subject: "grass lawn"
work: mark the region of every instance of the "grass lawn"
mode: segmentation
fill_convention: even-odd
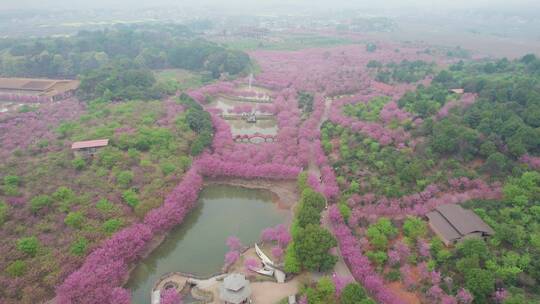
[[[209,78],[204,75],[200,73],[195,72],[182,69],[164,69],[154,71],[155,76],[158,81],[165,81],[163,82],[172,81],[176,81],[179,85],[179,90],[185,90],[189,88],[195,88],[200,87],[210,82]]]

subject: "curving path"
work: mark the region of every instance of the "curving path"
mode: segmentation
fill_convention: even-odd
[[[348,278],[354,280],[351,272],[345,262],[337,247],[338,253],[338,260],[334,267],[333,272],[339,276],[344,278]],[[332,99],[326,96],[325,101],[325,106],[323,114],[317,126],[318,129],[320,129],[325,121],[328,120],[329,111],[332,105]],[[313,175],[320,179],[321,175],[321,172],[319,167],[316,163],[312,152],[310,156],[310,160],[308,166],[308,172]],[[322,212],[321,219],[321,225],[330,231],[332,230],[330,223],[328,216],[328,208]]]

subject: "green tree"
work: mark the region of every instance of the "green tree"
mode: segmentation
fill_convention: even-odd
[[[84,169],[86,165],[86,161],[82,158],[80,157],[76,157],[76,158],[72,160],[72,165],[76,170],[80,171]]]
[[[122,220],[120,219],[109,219],[102,224],[102,229],[107,233],[113,233],[117,231],[123,224]]]
[[[20,260],[16,260],[7,266],[6,271],[6,273],[12,277],[19,277],[23,275],[26,271],[26,264],[24,261]]]
[[[330,304],[335,303],[335,287],[331,279],[325,276],[320,279],[317,283],[316,289],[310,288],[306,291],[309,303],[318,304]]]
[[[3,177],[4,185],[10,186],[17,187],[21,184],[20,183],[21,180],[19,176],[11,175],[7,175]]]
[[[320,212],[325,209],[324,208],[326,203],[326,200],[324,196],[320,193],[310,188],[306,188],[302,193],[301,202],[303,205],[308,206],[314,208],[318,211]]]
[[[377,47],[377,45],[373,43],[367,43],[366,46],[366,50],[371,53],[376,51]]]
[[[392,223],[390,219],[383,217],[382,217],[374,224],[370,226],[378,230],[387,237],[389,238],[393,238],[397,235],[398,231],[397,229]]]
[[[138,195],[134,190],[130,189],[125,191],[124,190],[122,197],[123,199],[130,207],[135,208],[140,202],[138,196]]]
[[[298,173],[297,182],[297,186],[301,194],[308,186],[307,181],[308,177],[308,173],[305,171],[304,171],[299,174]]]
[[[34,213],[36,213],[43,209],[52,205],[53,201],[48,195],[39,195],[35,197],[30,201],[31,211]]]
[[[427,233],[426,224],[422,219],[415,217],[408,217],[405,221],[403,225],[403,230],[405,235],[410,238],[414,240],[425,235]]]
[[[299,231],[297,238],[295,240],[295,248],[297,257],[304,267],[312,271],[326,271],[332,268],[338,259],[329,253],[330,248],[337,246],[337,242],[329,231],[317,225],[310,224]]]
[[[68,211],[70,206],[75,200],[76,196],[74,192],[69,188],[63,186],[61,187],[60,187],[51,195],[54,200],[59,204],[59,209],[64,212]]]
[[[386,261],[387,261],[388,257],[385,251],[368,251],[366,254],[366,255],[369,259],[372,262],[376,265],[379,266],[383,266]]]
[[[296,218],[300,227],[305,227],[310,224],[317,225],[319,225],[321,216],[320,211],[319,211],[312,207],[304,204],[302,204],[296,216]]]
[[[82,211],[78,211],[74,212],[71,212],[67,214],[64,220],[64,223],[68,226],[77,229],[81,229],[84,223],[85,219],[85,217]]]
[[[88,246],[88,240],[83,237],[82,237],[80,238],[79,238],[71,244],[70,249],[71,254],[78,256],[81,256],[85,254]]]
[[[132,181],[134,176],[132,172],[130,171],[122,171],[117,174],[116,179],[119,186],[123,188],[128,188],[130,185]]]
[[[339,209],[341,214],[345,221],[348,221],[350,217],[352,212],[350,208],[347,204],[344,203],[340,203],[339,205]]]
[[[38,251],[38,250],[40,246],[39,240],[34,236],[30,237],[27,237],[21,238],[17,240],[17,249],[22,252],[32,257],[34,257]]]
[[[366,236],[368,237],[370,243],[375,249],[380,250],[385,250],[388,246],[388,238],[379,230],[374,227],[369,227],[366,232]]]
[[[109,213],[115,210],[115,206],[110,202],[106,199],[101,199],[96,203],[96,207],[100,212],[105,213]]]
[[[8,206],[5,202],[1,201],[0,202],[0,227],[3,225],[6,220],[8,216],[8,212],[9,210]]]
[[[458,244],[457,249],[460,256],[468,257],[473,256],[477,256],[483,259],[488,259],[490,255],[489,250],[485,242],[481,239],[470,238],[472,239],[467,239],[462,242]]]
[[[284,270],[288,273],[299,273],[301,270],[301,264],[297,257],[294,242],[290,242],[288,246],[287,247],[284,258]]]
[[[465,275],[465,286],[467,290],[471,291],[474,297],[476,303],[488,303],[488,299],[495,290],[495,280],[494,275],[490,272],[486,270],[482,269],[469,269]]]
[[[508,160],[506,156],[504,154],[497,152],[495,152],[488,157],[483,167],[486,172],[491,173],[489,174],[496,175],[503,174],[506,170],[508,164]]]
[[[363,287],[358,284],[359,283],[353,282],[355,283],[349,283],[342,291],[340,298],[340,303],[343,304],[357,304],[359,303],[367,297],[366,292]]]

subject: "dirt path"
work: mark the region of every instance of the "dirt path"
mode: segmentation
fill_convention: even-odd
[[[319,179],[321,178],[321,174],[320,169],[317,165],[314,157],[313,152],[310,155],[310,159],[308,165],[307,171]],[[317,126],[318,129],[320,129],[325,121],[328,119],[329,110],[330,110],[332,103],[332,99],[328,98],[325,98],[325,106],[323,114]]]
[[[260,304],[274,304],[287,297],[298,293],[298,285],[299,287],[298,277],[297,277],[287,282],[281,284],[273,282],[256,282],[251,284],[252,293],[252,297],[253,303]]]
[[[333,270],[334,273],[341,277],[354,279],[350,271],[348,267],[345,263],[340,253],[338,247],[338,260]],[[310,159],[308,166],[308,172],[314,175],[320,179],[321,175],[320,168],[316,163],[313,154],[311,154]],[[332,99],[327,97],[325,100],[325,108],[321,119],[318,124],[318,129],[322,128],[322,124],[328,119],[329,112],[332,104]],[[321,216],[321,220],[322,226],[331,231],[330,223],[328,217],[328,210],[324,210]]]
[[[333,269],[334,273],[341,277],[345,278],[349,278],[353,280],[354,280],[354,278],[350,270],[346,264],[343,258],[339,249],[338,247],[338,260]],[[322,226],[331,231],[331,227],[330,222],[328,215],[328,209],[327,209],[323,211],[321,218],[321,219]]]

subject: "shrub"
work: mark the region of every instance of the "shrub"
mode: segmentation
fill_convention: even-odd
[[[78,229],[82,228],[85,218],[84,214],[80,211],[76,211],[78,212],[72,212],[68,213],[64,220],[64,222],[67,226]]]
[[[81,237],[74,241],[70,247],[70,250],[71,254],[78,256],[81,256],[85,254],[88,246],[88,240],[83,237]]]
[[[386,252],[380,251],[368,251],[366,254],[366,255],[370,260],[373,263],[378,266],[380,266],[384,265],[384,264],[388,258]]]
[[[351,214],[351,209],[346,204],[342,203],[339,204],[339,209],[341,214],[345,221],[349,221],[348,220]]]
[[[0,227],[6,221],[8,213],[8,206],[5,202],[1,201],[0,202]]]
[[[342,304],[357,304],[361,302],[362,300],[366,298],[366,292],[362,286],[355,282],[356,283],[351,283],[346,286],[343,290],[340,297],[341,301]]]
[[[176,171],[177,168],[176,167],[173,163],[169,162],[163,162],[160,166],[164,176],[167,176]]]
[[[117,182],[120,187],[125,188],[129,187],[134,177],[132,172],[130,171],[121,171],[117,176],[116,178]]]
[[[69,206],[72,204],[75,199],[75,193],[69,188],[65,187],[61,186],[63,187],[59,187],[52,195],[52,198],[59,203],[60,207],[59,207],[61,211],[65,212],[69,210]]]
[[[52,205],[53,201],[48,195],[40,195],[33,198],[30,203],[31,207],[31,212],[36,213],[44,208],[45,208]]]
[[[115,148],[111,147],[106,147],[108,148],[101,149],[98,155],[98,160],[100,165],[106,168],[111,168],[119,162],[120,162],[122,158],[122,154],[121,151]]]
[[[35,256],[40,246],[39,241],[35,236],[30,237],[20,238],[17,242],[17,249],[22,252],[30,256]]]
[[[119,230],[123,223],[121,219],[110,219],[106,221],[105,221],[102,226],[104,232],[105,231],[107,233],[113,233]]]
[[[100,199],[96,204],[96,208],[101,212],[103,213],[107,213],[112,212],[115,208],[115,206],[110,202],[106,199]]]
[[[137,194],[134,190],[130,189],[125,191],[122,196],[123,199],[130,207],[135,208],[140,202]]]
[[[79,171],[84,169],[86,165],[86,161],[82,158],[80,157],[76,157],[78,158],[73,159],[71,163],[74,168]]]
[[[405,221],[403,225],[403,230],[405,235],[410,238],[415,240],[419,237],[424,236],[426,233],[426,226],[425,222],[421,219],[416,217],[408,217]]]
[[[335,286],[332,280],[328,277],[322,277],[317,283],[316,289],[310,288],[307,289],[306,292],[308,300],[308,303],[321,304],[328,304],[335,303]]]
[[[8,175],[3,178],[4,184],[5,185],[9,186],[18,187],[20,184],[20,177],[18,176],[12,175]]]
[[[385,275],[385,277],[386,279],[391,282],[399,281],[401,278],[401,274],[399,270],[395,269],[390,271]]]
[[[75,197],[75,193],[69,188],[62,186],[63,187],[59,187],[52,195],[52,196],[55,200],[64,201],[73,200]]]
[[[20,260],[15,260],[17,261],[12,262],[6,269],[7,274],[13,277],[19,277],[23,275],[26,271],[26,264],[25,262]]]

